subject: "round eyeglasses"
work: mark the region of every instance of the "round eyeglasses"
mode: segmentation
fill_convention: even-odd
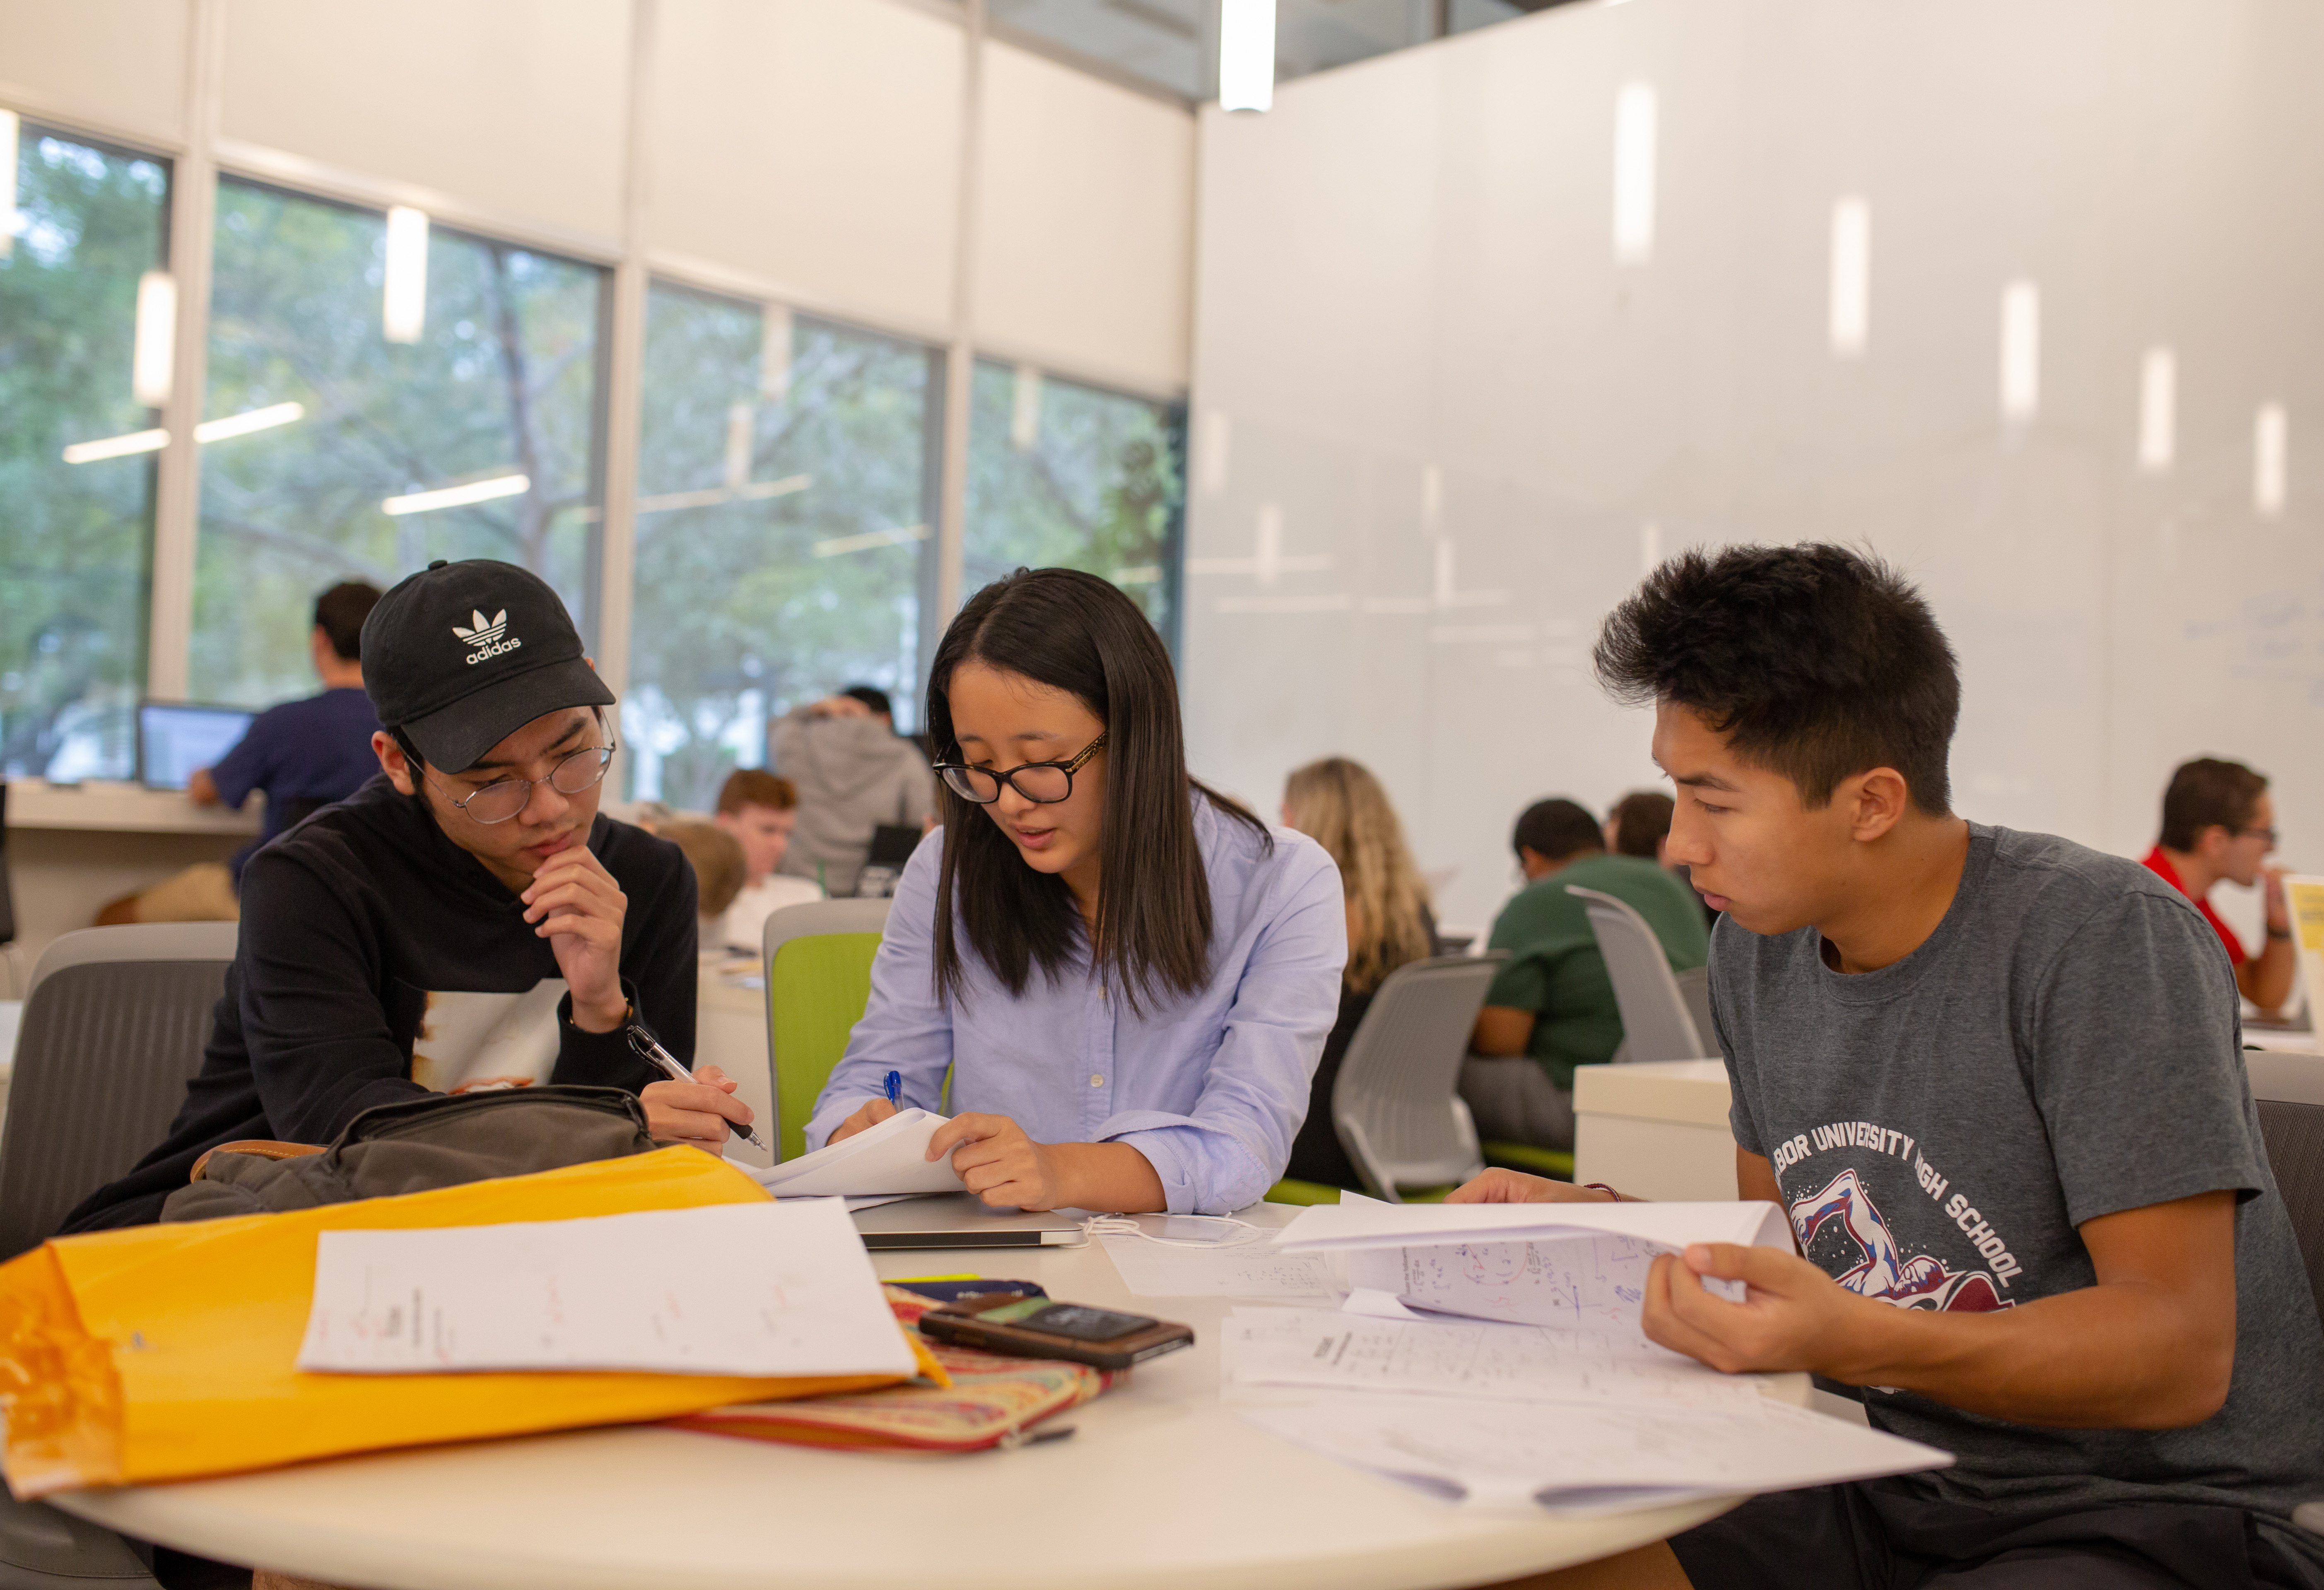
[[[1107,735],[1102,732],[1070,760],[1028,763],[1001,772],[955,762],[937,763],[936,769],[949,787],[964,799],[979,805],[997,802],[1004,782],[1026,799],[1040,804],[1064,802],[1072,794],[1073,776],[1106,744]]]
[[[450,803],[479,825],[499,824],[516,817],[530,804],[533,786],[545,783],[560,795],[576,795],[601,783],[616,748],[612,744],[585,748],[562,758],[548,776],[540,779],[503,778],[488,784]]]

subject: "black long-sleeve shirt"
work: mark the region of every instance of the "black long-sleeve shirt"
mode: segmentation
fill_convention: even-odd
[[[524,904],[383,776],[259,850],[244,869],[239,943],[198,1073],[167,1138],[126,1176],[93,1194],[66,1218],[67,1232],[149,1223],[208,1148],[242,1138],[327,1144],[364,1108],[429,1092],[414,1076],[414,1045],[456,1048],[462,1015],[497,1014],[562,974],[549,942],[523,920]],[[674,1055],[691,1062],[696,1030],[697,891],[691,869],[675,845],[600,813],[586,842],[627,896],[620,965],[625,994]],[[632,1054],[622,1033],[590,1034],[572,1025],[569,994],[555,1005],[553,1069],[540,1080],[641,1089],[657,1075]],[[533,1043],[549,1042],[545,1001]],[[445,1068],[423,1061],[423,1076]]]

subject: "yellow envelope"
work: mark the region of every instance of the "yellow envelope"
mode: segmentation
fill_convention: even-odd
[[[742,1172],[695,1148],[673,1147],[639,1156],[310,1210],[134,1228],[56,1239],[0,1267],[0,1405],[6,1409],[5,1477],[20,1499],[69,1489],[213,1475],[366,1450],[665,1418],[730,1403],[785,1400],[898,1383],[899,1376],[776,1378],[618,1373],[503,1373],[374,1375],[300,1374],[293,1367],[308,1323],[319,1231],[508,1223],[751,1201],[769,1195]]]

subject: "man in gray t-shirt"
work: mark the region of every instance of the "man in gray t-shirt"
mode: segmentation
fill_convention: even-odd
[[[2324,1346],[2292,1230],[2267,1167],[2241,1059],[2236,983],[2218,939],[2184,898],[2140,865],[2047,836],[1971,825],[1968,858],[1950,908],[1930,936],[1902,960],[1851,976],[1826,965],[1816,928],[1763,938],[1723,919],[1711,957],[1712,1010],[1733,1083],[1731,1125],[1738,1149],[1768,1159],[1806,1256],[1854,1293],[1912,1309],[1989,1311],[2092,1286],[2097,1276],[2078,1227],[2093,1218],[2222,1189],[2235,1192],[2235,1369],[2226,1403],[2211,1417],[2182,1429],[2047,1430],[1968,1412],[1918,1394],[1867,1388],[1867,1412],[1877,1426],[1955,1453],[1959,1466],[1924,1479],[1935,1495],[1988,1505],[2182,1502],[2263,1508],[2282,1514],[2324,1492]]]
[[[1950,1469],[1761,1496],[1667,1542],[1590,1567],[1589,1585],[1762,1587],[2292,1586],[2324,1590],[2324,1540],[2291,1524],[2292,1509],[2324,1493],[2324,1337],[2243,1072],[2236,984],[2218,939],[2186,900],[2142,867],[2058,839],[1970,824],[1950,810],[1946,758],[1960,701],[1956,659],[1927,605],[1893,569],[1844,547],[1805,546],[1687,554],[1666,563],[1609,617],[1595,650],[1599,678],[1618,697],[1655,704],[1654,757],[1679,788],[1667,854],[1723,918],[1711,944],[1711,1011],[1730,1077],[1738,1190],[1786,1210],[1800,1252],[1706,1244],[1655,1261],[1641,1314],[1650,1338],[1724,1371],[1809,1370],[1858,1388],[1872,1423],[1954,1453]],[[1457,1201],[1585,1199],[1609,1195],[1496,1170],[1452,1194]],[[1711,1278],[1747,1283],[1742,1302],[1705,1288]]]

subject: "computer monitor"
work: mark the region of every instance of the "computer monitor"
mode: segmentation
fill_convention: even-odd
[[[152,789],[185,789],[194,771],[213,766],[241,740],[254,714],[247,710],[223,705],[147,702],[139,708],[139,761],[142,783]]]

